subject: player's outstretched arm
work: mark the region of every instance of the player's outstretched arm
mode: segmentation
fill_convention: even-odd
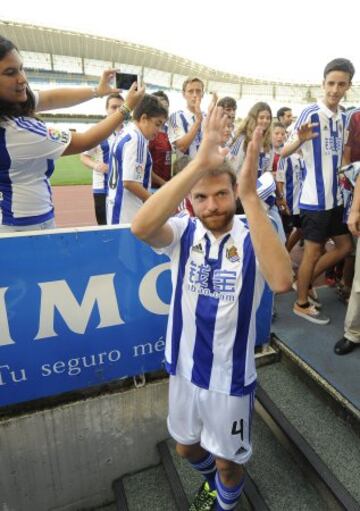
[[[42,91],[39,92],[39,102],[37,108],[38,111],[50,110],[52,109],[69,107],[92,99],[95,97],[102,97],[114,93],[119,92],[119,89],[111,87],[111,83],[115,73],[115,69],[110,69],[103,72],[103,73],[96,88],[85,87],[65,88],[59,88]]]
[[[248,146],[245,159],[238,180],[238,194],[242,203],[248,222],[251,237],[256,256],[259,262],[260,269],[266,280],[273,291],[278,293],[285,292],[290,289],[292,282],[292,272],[290,258],[288,253],[274,229],[256,193],[256,184],[258,160],[261,142],[262,134],[260,129],[256,129],[252,140]]]
[[[198,180],[202,178],[206,172],[222,164],[229,149],[220,147],[227,119],[222,109],[212,105],[207,117],[203,139],[196,157],[176,176],[168,182],[146,201],[134,218],[131,228],[134,235],[153,246],[158,248],[168,246],[172,241],[172,230],[166,223],[169,217],[173,215],[174,210],[183,200]]]
[[[306,141],[308,141],[318,137],[319,133],[314,131],[313,129],[318,126],[318,123],[306,123],[301,125],[297,132],[297,138],[293,141],[287,142],[281,151],[281,157],[285,158],[289,156],[299,149],[302,144]]]

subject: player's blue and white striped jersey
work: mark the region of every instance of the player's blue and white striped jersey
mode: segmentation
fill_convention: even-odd
[[[297,131],[304,123],[318,123],[312,130],[319,135],[313,139],[302,144],[301,149],[305,165],[304,179],[300,196],[300,209],[319,211],[333,209],[342,203],[338,172],[341,166],[344,138],[346,115],[339,111],[335,113],[328,109],[323,103],[319,102],[304,109],[298,118],[289,142],[297,140]]]
[[[15,117],[0,121],[0,224],[14,226],[35,225],[46,221],[54,217],[54,210],[49,179],[54,170],[54,161],[61,156],[70,142],[72,136],[68,130],[61,130],[54,127],[48,127],[43,121],[28,117]]]
[[[257,180],[256,185],[256,190],[258,197],[268,206],[266,207],[271,207],[275,205],[276,199],[276,184],[272,172],[267,171],[262,174]]]
[[[133,181],[142,185],[145,189],[150,190],[151,184],[151,176],[152,160],[148,148],[149,142],[135,124],[133,124],[121,132],[113,144],[110,151],[109,169],[108,192],[106,206],[107,212],[107,224],[131,223],[132,219],[143,203],[142,200],[126,189],[123,185],[124,181]]]
[[[172,374],[180,374],[200,387],[227,394],[240,395],[249,393],[255,387],[256,375],[254,354],[256,331],[256,315],[260,302],[265,282],[258,268],[248,229],[239,217],[235,217],[231,231],[219,239],[215,239],[211,232],[207,231],[198,218],[172,217],[168,222],[174,232],[174,239],[171,245],[163,249],[154,249],[155,251],[169,255],[171,262],[172,285],[173,289],[168,322],[165,357],[168,371]]]
[[[280,158],[276,174],[276,181],[284,183],[283,191],[286,202],[291,214],[296,215],[300,214],[299,204],[301,189],[301,184],[305,170],[305,165],[303,160],[298,153],[295,153],[286,158]]]
[[[115,141],[120,132],[114,132],[109,138],[103,141],[99,145],[94,148],[83,153],[90,157],[95,161],[101,163],[109,164],[109,159],[110,147]],[[92,188],[93,194],[106,194],[108,186],[108,178],[109,174],[93,170],[92,175]]]
[[[244,144],[245,142],[245,135],[240,135],[233,143],[227,156],[233,167],[237,175],[238,175],[244,162],[245,156]],[[262,175],[265,171],[272,171],[272,167],[274,156],[274,151],[265,152],[262,150],[259,155],[258,168],[258,177]]]
[[[177,140],[181,138],[187,133],[188,133],[192,126],[195,122],[195,115],[187,109],[186,109],[171,113],[169,120],[169,127],[168,134],[169,140],[172,145],[176,151],[177,159],[187,154],[190,158],[194,158],[199,148],[202,138],[203,122],[193,141],[185,153],[182,153],[179,149],[175,148],[174,144]],[[202,111],[203,119],[204,119],[206,114]]]

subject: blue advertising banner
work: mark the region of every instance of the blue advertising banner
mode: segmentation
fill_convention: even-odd
[[[164,356],[166,324],[171,292],[171,284],[168,258],[154,253],[149,247],[135,239],[127,227],[73,230],[59,230],[30,235],[24,234],[0,238],[0,407],[97,385],[113,380],[156,370],[162,367]],[[268,289],[264,294],[258,324],[257,345],[266,342],[269,336],[272,296]]]
[[[1,277],[0,300],[0,406],[31,400],[103,383],[112,380],[159,369],[163,363],[166,325],[171,289],[169,263],[166,257],[157,255],[149,248],[134,238],[127,227],[114,229],[90,230],[19,236],[0,239]]]

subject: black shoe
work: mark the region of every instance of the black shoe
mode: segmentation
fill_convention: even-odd
[[[358,344],[351,341],[344,337],[343,337],[335,344],[334,348],[334,352],[338,355],[344,355],[353,351],[357,345]]]

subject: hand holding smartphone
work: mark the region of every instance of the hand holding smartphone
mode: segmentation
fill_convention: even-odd
[[[136,74],[124,73],[116,72],[116,88],[124,90],[129,90],[131,86],[133,83],[138,81],[138,77]]]

